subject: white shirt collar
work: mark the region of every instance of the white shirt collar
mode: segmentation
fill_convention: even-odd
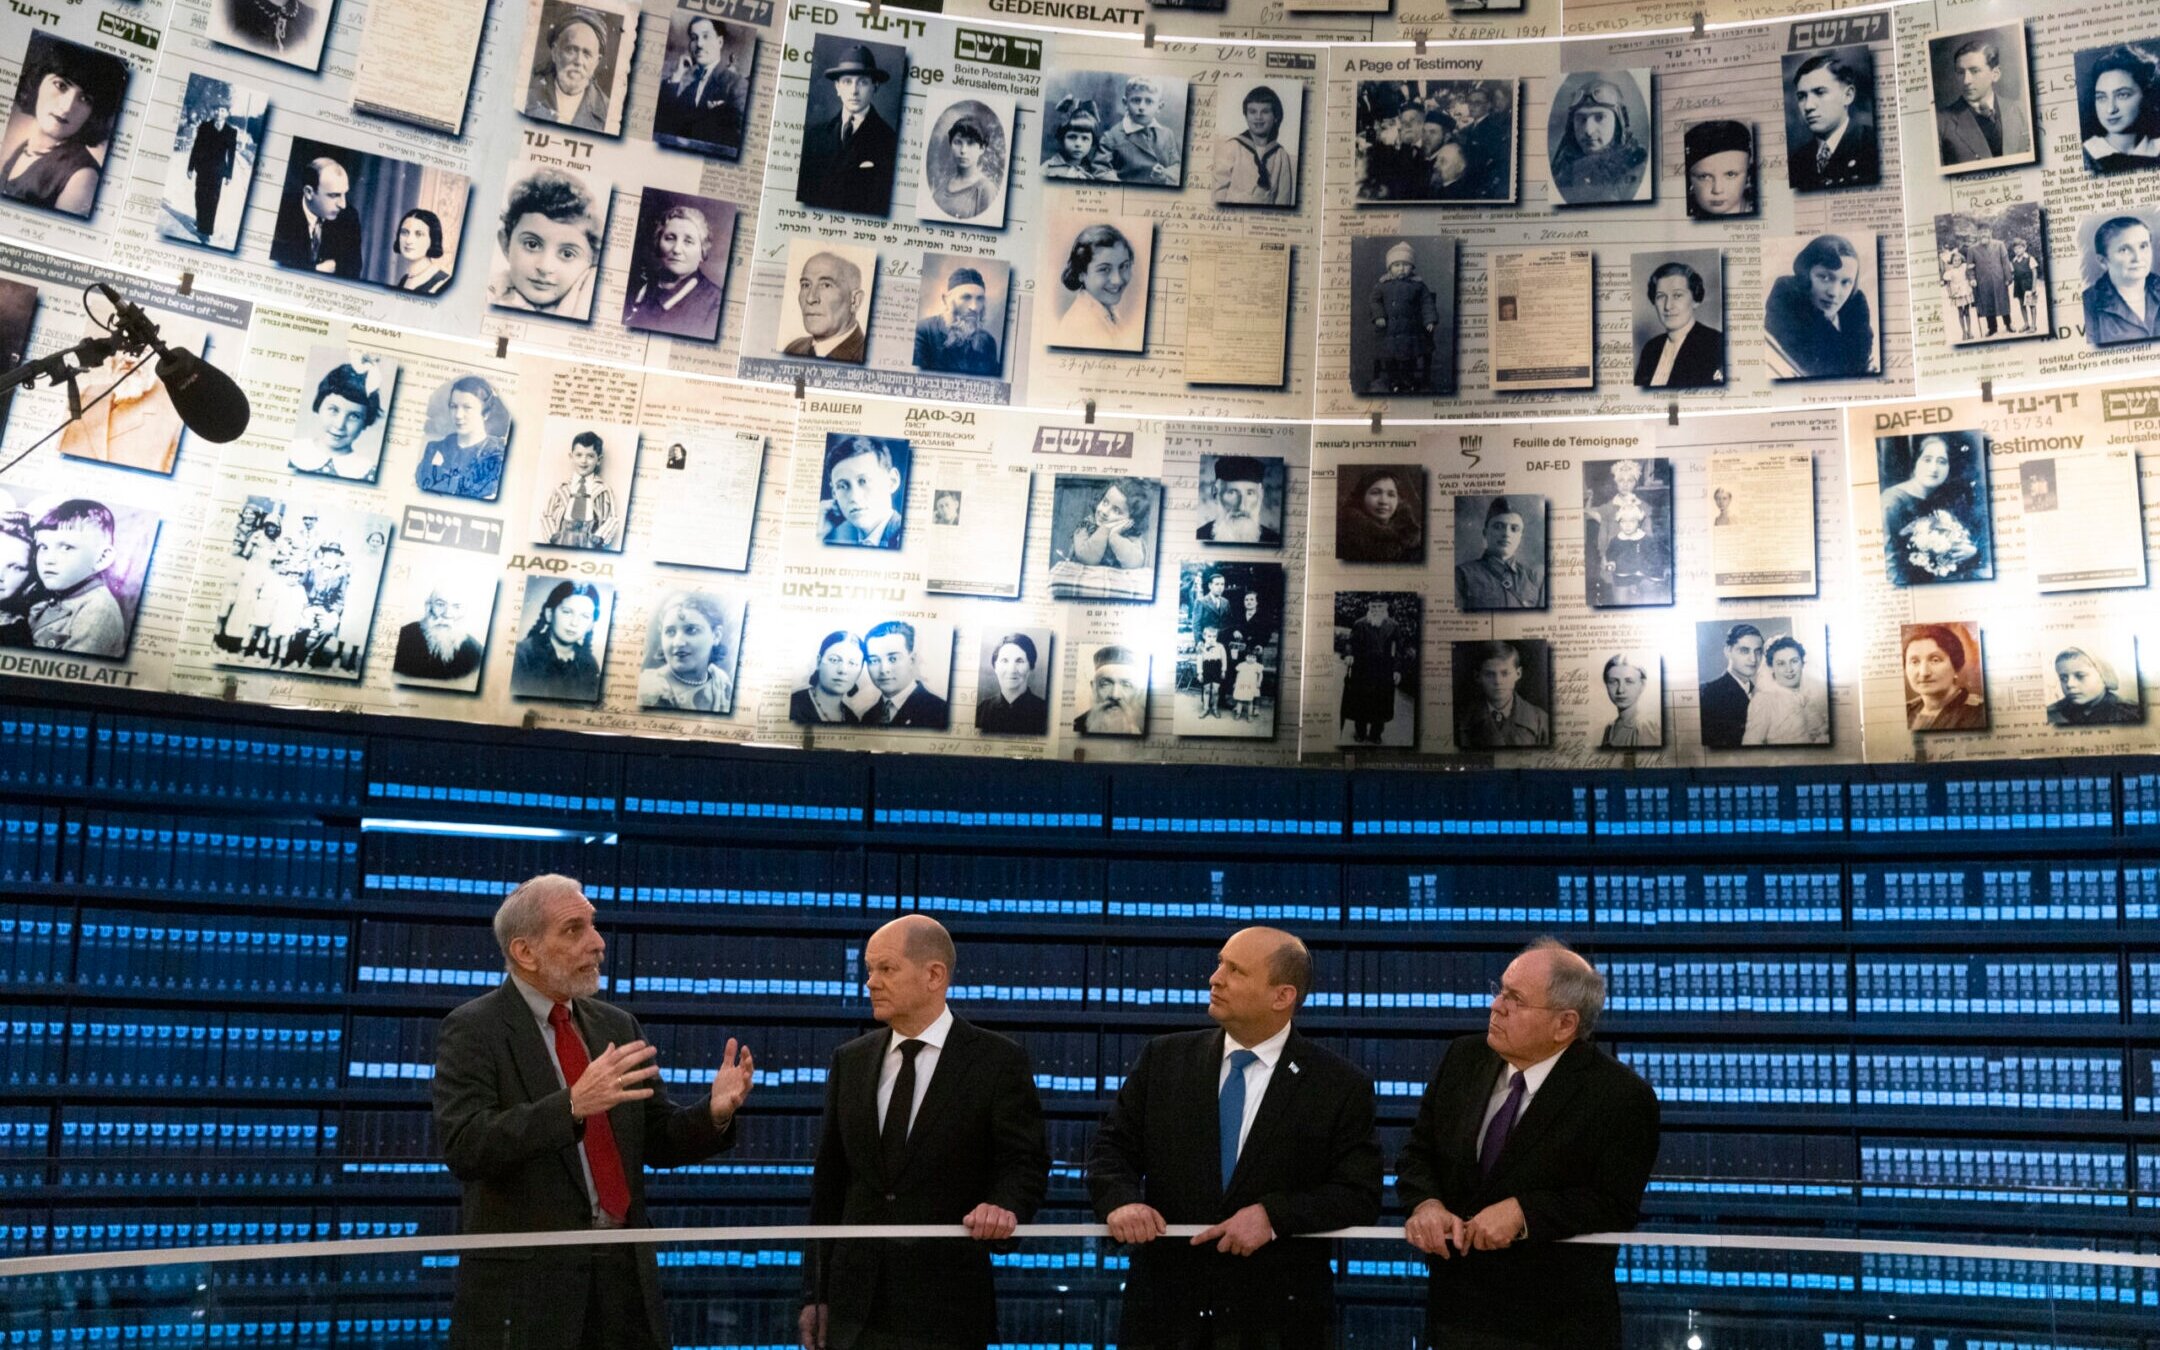
[[[828,339],[812,339],[813,351],[818,357],[829,357],[833,351],[851,339],[861,329],[859,320],[850,324],[846,330]]]
[[[1559,1060],[1569,1047],[1565,1047],[1560,1051],[1521,1071],[1524,1075],[1526,1097],[1534,1095],[1550,1075]],[[1503,1074],[1502,1083],[1507,1083],[1515,1069],[1503,1061],[1503,1065],[1507,1072]]]
[[[1152,130],[1160,124],[1153,122],[1142,124],[1136,122],[1127,114],[1121,120],[1121,129],[1128,135],[1134,134],[1144,130]]]
[[[902,1040],[912,1039],[920,1041],[932,1049],[941,1050],[947,1039],[954,1023],[954,1016],[947,1005],[933,1022],[920,1033],[913,1037],[904,1037],[896,1029],[890,1032],[886,1054],[894,1054]]]
[[[534,1017],[542,1024],[548,1024],[554,1005],[554,1000],[531,985],[512,971],[510,977]]]
[[[1834,133],[1822,142],[1825,150],[1833,153],[1851,127],[1852,123],[1849,114],[1845,121],[1841,123]]]
[[[1280,1058],[1292,1028],[1288,1023],[1282,1030],[1261,1043],[1244,1047],[1226,1032],[1223,1053],[1225,1060],[1236,1050],[1247,1049],[1254,1053],[1265,1067],[1272,1071]]]

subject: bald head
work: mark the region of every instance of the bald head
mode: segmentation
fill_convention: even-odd
[[[873,1016],[904,1036],[916,1036],[942,1015],[956,957],[955,945],[945,927],[927,915],[909,913],[878,928],[864,947],[865,987],[871,999]]]
[[[1492,1003],[1487,1042],[1516,1068],[1526,1068],[1566,1049],[1570,1044],[1590,1039],[1606,998],[1604,977],[1582,956],[1554,938],[1542,938],[1529,945],[1508,965]]]
[[[956,947],[949,933],[940,922],[925,914],[916,913],[902,916],[881,927],[872,937],[873,943],[881,936],[891,935],[900,945],[902,953],[907,959],[921,964],[942,963],[949,974],[956,964]]]
[[[1267,1040],[1288,1023],[1312,986],[1312,961],[1308,950],[1298,938],[1284,930],[1253,926],[1232,934],[1219,951],[1217,968],[1210,979],[1209,1015],[1239,1044],[1249,1047]]]
[[[1233,935],[1233,940],[1250,935],[1255,942],[1266,944],[1266,974],[1271,983],[1293,987],[1300,1006],[1309,993],[1313,982],[1313,964],[1309,950],[1300,938],[1284,930],[1257,925]]]

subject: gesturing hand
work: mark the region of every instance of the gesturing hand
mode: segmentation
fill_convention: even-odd
[[[646,1041],[639,1040],[620,1046],[610,1043],[602,1053],[590,1060],[585,1071],[571,1088],[570,1101],[573,1118],[580,1121],[624,1102],[644,1099],[653,1096],[653,1088],[645,1085],[657,1079],[659,1071],[654,1061],[658,1051]]]
[[[738,1058],[738,1042],[730,1037],[725,1046],[723,1062],[713,1077],[709,1103],[712,1119],[716,1126],[725,1126],[750,1092],[754,1084],[754,1058],[747,1045],[741,1046]]]
[[[1429,1199],[1420,1204],[1405,1223],[1405,1239],[1418,1250],[1445,1260],[1457,1252],[1470,1249],[1463,1220],[1452,1213],[1437,1199]]]
[[[1240,1210],[1224,1221],[1195,1234],[1190,1241],[1195,1246],[1213,1242],[1219,1252],[1240,1256],[1249,1256],[1272,1241],[1276,1235],[1264,1206],[1254,1203]]]
[[[998,1241],[1012,1237],[1018,1225],[1018,1217],[1013,1211],[985,1202],[976,1207],[963,1220],[963,1225],[974,1239],[981,1241]]]
[[[1105,1222],[1113,1239],[1123,1244],[1139,1244],[1151,1241],[1163,1234],[1167,1226],[1163,1216],[1149,1205],[1134,1203],[1120,1207],[1109,1214]]]

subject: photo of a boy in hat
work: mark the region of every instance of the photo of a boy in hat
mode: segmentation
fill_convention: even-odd
[[[899,122],[907,67],[907,50],[894,44],[852,42],[831,33],[816,37],[804,137],[798,175],[797,200],[812,208],[889,217],[897,158]]]

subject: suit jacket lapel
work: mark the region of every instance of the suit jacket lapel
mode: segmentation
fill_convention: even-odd
[[[1276,1062],[1253,1123],[1240,1152],[1225,1199],[1237,1192],[1240,1181],[1245,1178],[1253,1165],[1251,1160],[1268,1145],[1290,1115],[1303,1075],[1298,1066],[1308,1047],[1301,1034],[1293,1030]],[[1220,1139],[1220,1128],[1218,1115],[1218,1148]]]
[[[843,1142],[849,1157],[867,1162],[860,1165],[863,1171],[876,1173],[882,1178],[879,1117],[877,1111],[878,1080],[890,1032],[884,1032],[835,1068],[843,1078],[838,1086]]]
[[[497,1009],[504,1023],[514,1068],[525,1091],[527,1102],[535,1102],[559,1090],[556,1071],[543,1044],[530,1007],[515,984],[507,976],[497,995]],[[584,1174],[577,1155],[577,1144],[559,1152],[575,1191],[582,1196],[585,1192]]]
[[[975,1065],[976,1031],[971,1025],[956,1016],[910,1129],[898,1173],[887,1182],[896,1181],[912,1162],[917,1153],[917,1141],[932,1137],[928,1132],[937,1128],[938,1122],[961,1094],[963,1080]]]
[[[1477,1063],[1471,1074],[1471,1081],[1479,1090],[1462,1095],[1460,1112],[1451,1128],[1450,1141],[1456,1156],[1476,1168],[1481,1145],[1484,1112],[1499,1077],[1502,1061],[1489,1047],[1481,1047]]]
[[[1510,1163],[1526,1156],[1536,1143],[1566,1112],[1572,1099],[1580,1092],[1588,1069],[1587,1056],[1597,1053],[1586,1045],[1575,1043],[1564,1052],[1509,1134],[1495,1169],[1495,1175]]]
[[[1216,1180],[1220,1189],[1220,1152],[1218,1118],[1219,1083],[1226,1035],[1219,1030],[1195,1042],[1198,1062],[1187,1067],[1187,1097],[1184,1114],[1191,1130],[1191,1145],[1195,1154],[1195,1164],[1204,1169],[1201,1174]]]

